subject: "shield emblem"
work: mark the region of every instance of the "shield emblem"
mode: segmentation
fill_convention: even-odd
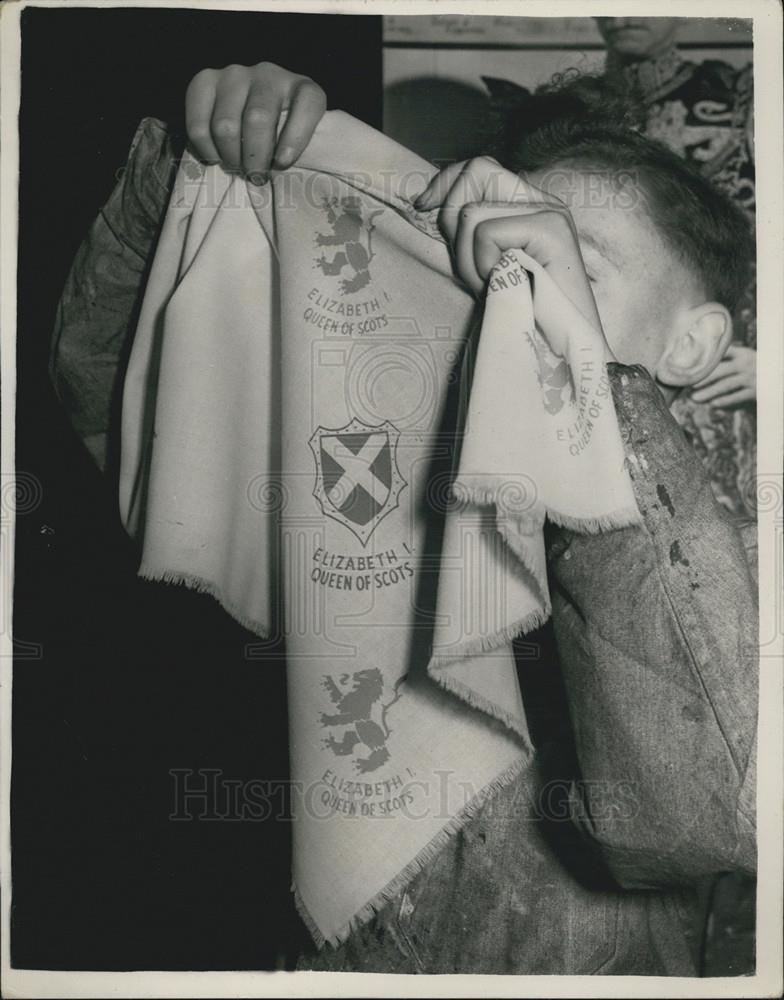
[[[398,496],[406,484],[397,466],[396,451],[399,433],[389,420],[378,426],[367,425],[354,418],[350,423],[339,429],[318,427],[309,442],[316,464],[316,481],[313,493],[324,514],[345,526],[365,545],[380,521],[398,506]]]

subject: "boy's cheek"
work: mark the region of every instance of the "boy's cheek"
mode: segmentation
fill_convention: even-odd
[[[619,285],[612,288],[596,286],[594,290],[597,307],[608,345],[618,361],[623,364],[642,364],[651,372],[655,371],[666,340],[666,325],[661,314],[661,306],[655,302],[652,296],[632,294],[635,290]]]

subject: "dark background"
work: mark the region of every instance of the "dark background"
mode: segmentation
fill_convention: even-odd
[[[201,68],[270,60],[313,77],[326,89],[331,103],[380,128],[381,108],[381,18],[147,9],[27,9],[22,16],[22,71],[17,436],[18,477],[37,484],[17,517],[14,629],[17,653],[13,695],[12,844],[13,858],[12,965],[58,969],[250,969],[288,966],[307,935],[292,908],[288,822],[172,822],[175,799],[171,768],[219,768],[226,779],[287,779],[285,682],[280,665],[246,658],[246,643],[254,641],[207,597],[135,579],[136,555],[118,522],[115,492],[103,481],[64,418],[47,379],[47,355],[56,306],[72,256],[115,182],[139,119],[151,114],[181,129],[186,85]]]

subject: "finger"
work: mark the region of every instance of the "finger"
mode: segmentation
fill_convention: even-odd
[[[254,82],[250,88],[242,114],[241,141],[240,145],[242,168],[254,183],[264,183],[267,177],[276,143],[278,123],[282,105],[281,98],[267,86],[259,82]]]
[[[472,245],[477,271],[485,279],[497,261],[494,248],[502,253],[509,249],[518,248],[523,250],[541,265],[547,268],[552,266],[554,254],[552,238],[563,239],[565,231],[573,227],[569,213],[542,202],[532,202],[486,206],[483,202],[477,209]],[[465,217],[468,224],[472,223],[472,215],[467,213]],[[579,260],[579,249],[575,241],[574,248]],[[560,228],[560,236],[554,232],[555,226]]]
[[[469,161],[458,161],[439,171],[432,178],[423,192],[414,200],[413,204],[418,210],[425,211],[433,209],[442,203],[455,181]]]
[[[530,235],[522,232],[523,223],[520,217],[510,218],[507,213],[506,218],[485,219],[474,228],[471,252],[479,282],[483,285],[500,259],[507,250],[515,247],[523,250],[534,259],[538,258],[528,248],[531,242]]]
[[[742,376],[738,375],[732,375],[718,381],[705,388],[692,392],[692,398],[697,402],[708,402],[717,398],[731,391],[738,390],[746,387]]]
[[[476,269],[481,280],[485,281],[501,255],[511,248],[520,250],[536,261],[565,296],[594,327],[600,329],[601,325],[596,305],[576,240],[572,232],[572,222],[568,212],[556,209],[551,206],[516,206],[516,213],[502,218],[482,221],[476,226],[473,251]]]
[[[755,401],[756,397],[754,391],[748,388],[744,388],[735,392],[718,397],[711,402],[711,406],[721,408],[739,405],[743,403]]]
[[[587,320],[599,339],[607,361],[616,361],[607,345],[594,303],[592,307],[593,319],[586,314],[586,310],[578,306],[547,270],[538,261],[519,248],[515,248],[516,253],[529,276],[536,321],[552,350],[561,357],[566,356],[570,337],[576,329],[585,329],[584,325]]]
[[[474,204],[463,206],[459,216],[459,220],[454,247],[455,262],[458,273],[468,286],[478,295],[482,292],[490,272],[502,255],[503,251],[491,234],[493,230],[491,223],[498,225],[509,212],[509,206],[494,209],[484,204]],[[486,248],[483,257],[486,265],[481,272],[477,265],[476,254],[477,238],[479,233],[485,234],[482,246]]]
[[[219,163],[220,156],[212,140],[211,131],[211,119],[215,100],[216,90],[217,70],[206,69],[197,74],[190,83],[186,92],[186,131],[194,152],[201,160],[210,163]]]
[[[451,243],[455,243],[461,212],[466,205],[479,202],[491,204],[497,203],[518,206],[535,203],[541,207],[542,202],[549,203],[549,197],[534,188],[517,175],[505,170],[495,161],[486,156],[466,163],[452,185],[442,204],[438,219],[439,226],[446,239]]]
[[[241,141],[243,114],[248,94],[248,76],[244,67],[229,67],[222,72],[217,85],[215,104],[211,120],[211,134],[223,165],[230,170],[239,170],[241,162]]]
[[[477,202],[463,205],[457,217],[457,229],[454,239],[454,253],[457,270],[463,280],[476,293],[481,292],[490,273],[506,249],[522,246],[527,237],[522,228],[521,217],[541,210],[542,204],[521,204]]]
[[[504,168],[492,157],[484,156],[453,164],[438,173],[414,203],[419,210],[428,210],[445,204],[448,199],[459,204],[483,200],[494,201],[505,201],[528,200],[535,195],[539,200],[558,201],[554,197],[538,190],[522,177]]]
[[[721,360],[710,374],[703,379],[693,385],[692,389],[699,389],[705,387],[714,383],[720,379],[725,378],[733,374],[737,374],[737,370],[734,364],[730,361],[726,360]]]
[[[278,140],[274,158],[275,165],[283,170],[297,161],[309,143],[314,132],[325,112],[327,104],[326,95],[322,89],[311,80],[304,80],[297,86],[290,104],[287,120]]]

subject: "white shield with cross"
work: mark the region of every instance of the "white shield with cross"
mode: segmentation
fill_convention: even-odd
[[[399,433],[390,421],[372,427],[354,418],[350,423],[339,429],[318,427],[309,441],[316,463],[317,473],[313,494],[325,515],[334,519],[350,530],[364,546],[381,520],[398,506],[399,493],[407,485],[396,464],[396,450]]]

